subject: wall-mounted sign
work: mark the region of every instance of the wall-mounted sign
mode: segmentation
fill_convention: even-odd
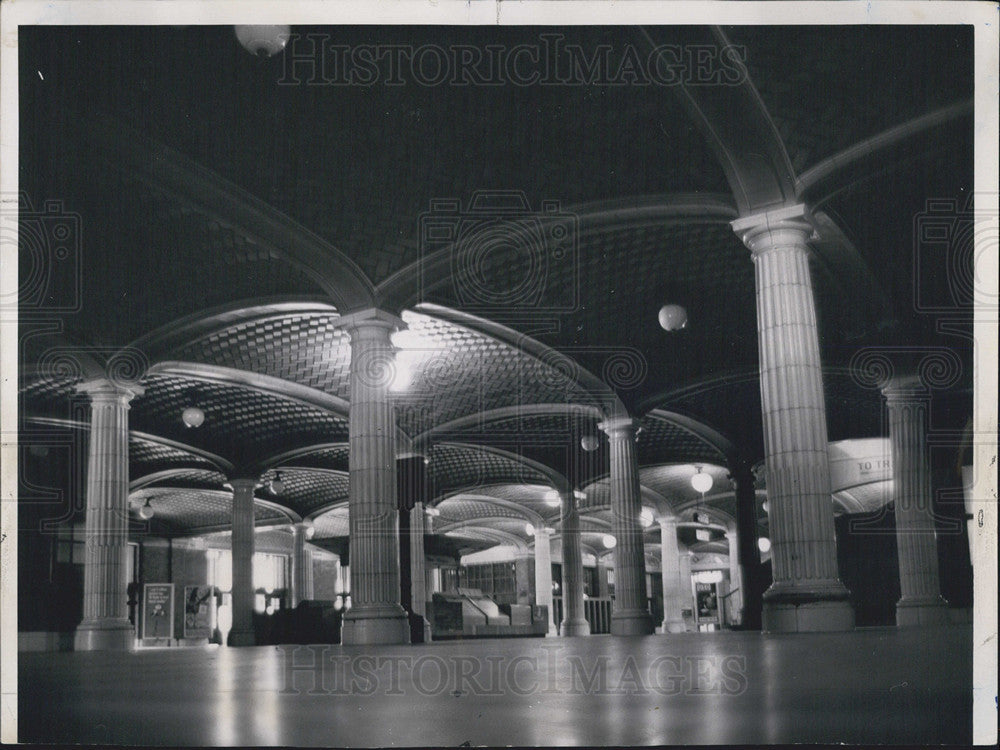
[[[214,586],[186,586],[184,600],[184,638],[210,638],[212,634],[212,599],[214,591]]]
[[[148,583],[144,585],[142,607],[142,639],[173,639],[174,586],[170,583]]]

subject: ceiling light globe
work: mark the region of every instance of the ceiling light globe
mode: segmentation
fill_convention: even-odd
[[[270,57],[284,50],[291,36],[290,26],[286,25],[236,25],[234,29],[237,40],[248,52],[259,57]]]
[[[615,537],[606,533],[602,538],[602,543],[604,547],[608,549],[612,549],[616,547],[617,541]]]
[[[697,473],[691,477],[691,484],[694,490],[703,494],[709,491],[713,485],[713,479],[711,475],[699,469]]]
[[[684,307],[674,304],[669,304],[662,306],[658,314],[659,325],[665,330],[669,332],[680,330],[685,328],[687,323],[687,313]]]
[[[586,435],[581,438],[581,446],[585,452],[594,452],[599,446],[599,439],[593,435]]]
[[[205,419],[205,413],[200,407],[192,406],[184,409],[182,413],[182,422],[189,428],[197,428],[201,426]]]
[[[770,551],[771,547],[771,542],[769,538],[765,537],[759,537],[758,540],[758,547],[761,553],[766,553]]]

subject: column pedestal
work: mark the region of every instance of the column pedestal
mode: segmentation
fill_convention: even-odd
[[[350,369],[349,457],[350,567],[352,607],[345,615],[342,630],[342,645],[398,644],[410,642],[410,629],[407,615],[400,603],[400,576],[396,460],[396,428],[393,404],[388,391],[395,373],[395,359],[390,334],[405,326],[401,320],[381,311],[371,310],[344,317],[341,322],[350,335],[352,357]]]
[[[561,534],[563,557],[562,573],[563,579],[563,618],[560,628],[561,635],[565,637],[590,635],[591,629],[584,612],[582,554],[579,515],[576,498],[574,492],[562,493],[561,504]]]
[[[761,390],[774,582],[763,598],[763,628],[773,632],[836,631],[853,629],[854,617],[846,587],[839,581],[829,475],[827,431],[815,308],[810,274],[807,241],[812,232],[802,205],[735,220],[733,227],[751,251],[755,268]]]
[[[90,396],[91,411],[88,464],[86,483],[86,532],[84,578],[83,619],[74,636],[74,650],[129,650],[135,647],[135,631],[128,619],[128,604],[125,556],[127,552],[128,526],[128,413],[130,400],[144,391],[137,386],[124,387],[108,380],[95,380],[80,385],[77,390]]]
[[[615,597],[612,614],[611,631],[613,635],[651,635],[655,628],[646,604],[645,563],[643,533],[640,520],[641,500],[637,461],[635,451],[636,422],[629,418],[618,418],[601,423],[599,427],[608,434],[610,449],[610,475],[613,530],[617,543],[615,549]]]
[[[949,622],[947,602],[940,595],[939,570],[930,476],[925,444],[925,422],[929,393],[917,377],[895,379],[883,389],[887,405],[892,456],[896,531],[901,597],[896,606],[896,621],[898,627],[908,627],[945,624]]]

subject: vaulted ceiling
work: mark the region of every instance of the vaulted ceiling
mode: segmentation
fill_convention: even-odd
[[[852,357],[867,346],[945,347],[960,365],[954,383],[935,395],[944,424],[958,430],[968,417],[971,388],[971,302],[967,289],[946,280],[971,275],[971,253],[952,259],[958,272],[948,276],[923,244],[919,226],[935,200],[966,209],[972,186],[971,30],[959,27],[560,27],[560,44],[586,51],[671,48],[735,49],[746,68],[726,85],[617,85],[600,79],[551,85],[309,84],[297,78],[291,53],[257,60],[238,44],[230,27],[33,27],[20,29],[20,176],[22,208],[70,228],[69,250],[49,277],[40,279],[36,259],[53,245],[50,236],[21,231],[21,444],[86,441],[86,411],[72,387],[108,369],[137,380],[145,390],[131,408],[130,473],[134,501],[155,497],[157,534],[213,533],[227,526],[230,507],[225,482],[236,471],[283,475],[281,495],[258,491],[259,525],[315,517],[318,540],[346,535],[350,347],[337,319],[369,305],[390,308],[406,321],[408,383],[394,392],[400,449],[427,455],[438,526],[502,540],[532,520],[558,525],[544,494],[553,489],[587,492],[585,542],[596,547],[607,515],[607,443],[588,453],[579,446],[606,413],[624,409],[641,421],[637,447],[646,504],[679,515],[698,505],[688,480],[699,464],[717,478],[704,507],[723,524],[735,514],[728,466],[762,459],[753,265],[729,223],[740,214],[795,201],[809,204],[818,228],[812,255],[831,441],[885,435],[881,397],[851,372]],[[542,46],[542,27],[358,27],[293,28],[295,55],[308,56],[308,38],[339,45]],[[431,227],[486,226],[495,207],[525,219],[523,237],[464,253],[434,238]],[[668,334],[656,322],[661,304],[684,305],[689,326]],[[840,500],[839,510],[877,507],[887,495],[883,485]],[[179,416],[192,403],[205,410],[205,424],[189,430]],[[57,461],[56,453],[34,451],[27,464]],[[59,460],[80,461],[78,447]]]

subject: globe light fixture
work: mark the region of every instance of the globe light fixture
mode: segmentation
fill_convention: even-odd
[[[189,428],[197,428],[201,426],[205,419],[205,414],[203,410],[196,406],[191,406],[184,409],[181,416],[184,424]]]
[[[687,324],[687,313],[684,307],[674,304],[667,304],[660,308],[658,315],[659,325],[665,330],[669,332],[677,331],[685,328]]]
[[[762,508],[765,513],[769,513],[769,502],[765,500],[762,504]]]
[[[235,25],[234,29],[237,40],[246,50],[257,57],[268,58],[284,50],[291,36],[290,26],[286,25]]]
[[[281,478],[280,472],[276,472],[275,477],[270,480],[269,487],[271,493],[278,496],[284,489],[284,484]]]
[[[588,452],[592,452],[598,449],[599,445],[599,440],[597,436],[591,435],[586,435],[581,438],[581,446],[584,451]]]
[[[759,537],[758,540],[758,547],[761,553],[766,553],[770,551],[771,547],[771,542],[769,538],[765,537]]]
[[[304,523],[305,528],[304,533],[306,539],[311,539],[315,535],[315,531],[314,522],[311,520],[306,520]]]
[[[652,510],[644,507],[640,513],[639,520],[642,527],[647,528],[653,524],[654,520],[654,514]]]
[[[138,513],[141,518],[145,520],[150,520],[155,515],[155,511],[151,504],[151,498],[147,497],[144,505],[139,509]]]
[[[711,475],[703,471],[702,466],[696,466],[697,471],[691,478],[691,485],[695,490],[703,495],[711,489],[713,485],[713,479]]]
[[[602,543],[605,548],[610,549],[616,548],[617,541],[615,537],[606,533],[602,538]]]
[[[556,490],[548,490],[544,496],[544,502],[546,506],[555,508],[559,506],[561,502],[559,494]]]
[[[524,528],[525,532],[528,536],[534,536],[536,530],[535,530],[534,526],[530,523],[526,523]]]

